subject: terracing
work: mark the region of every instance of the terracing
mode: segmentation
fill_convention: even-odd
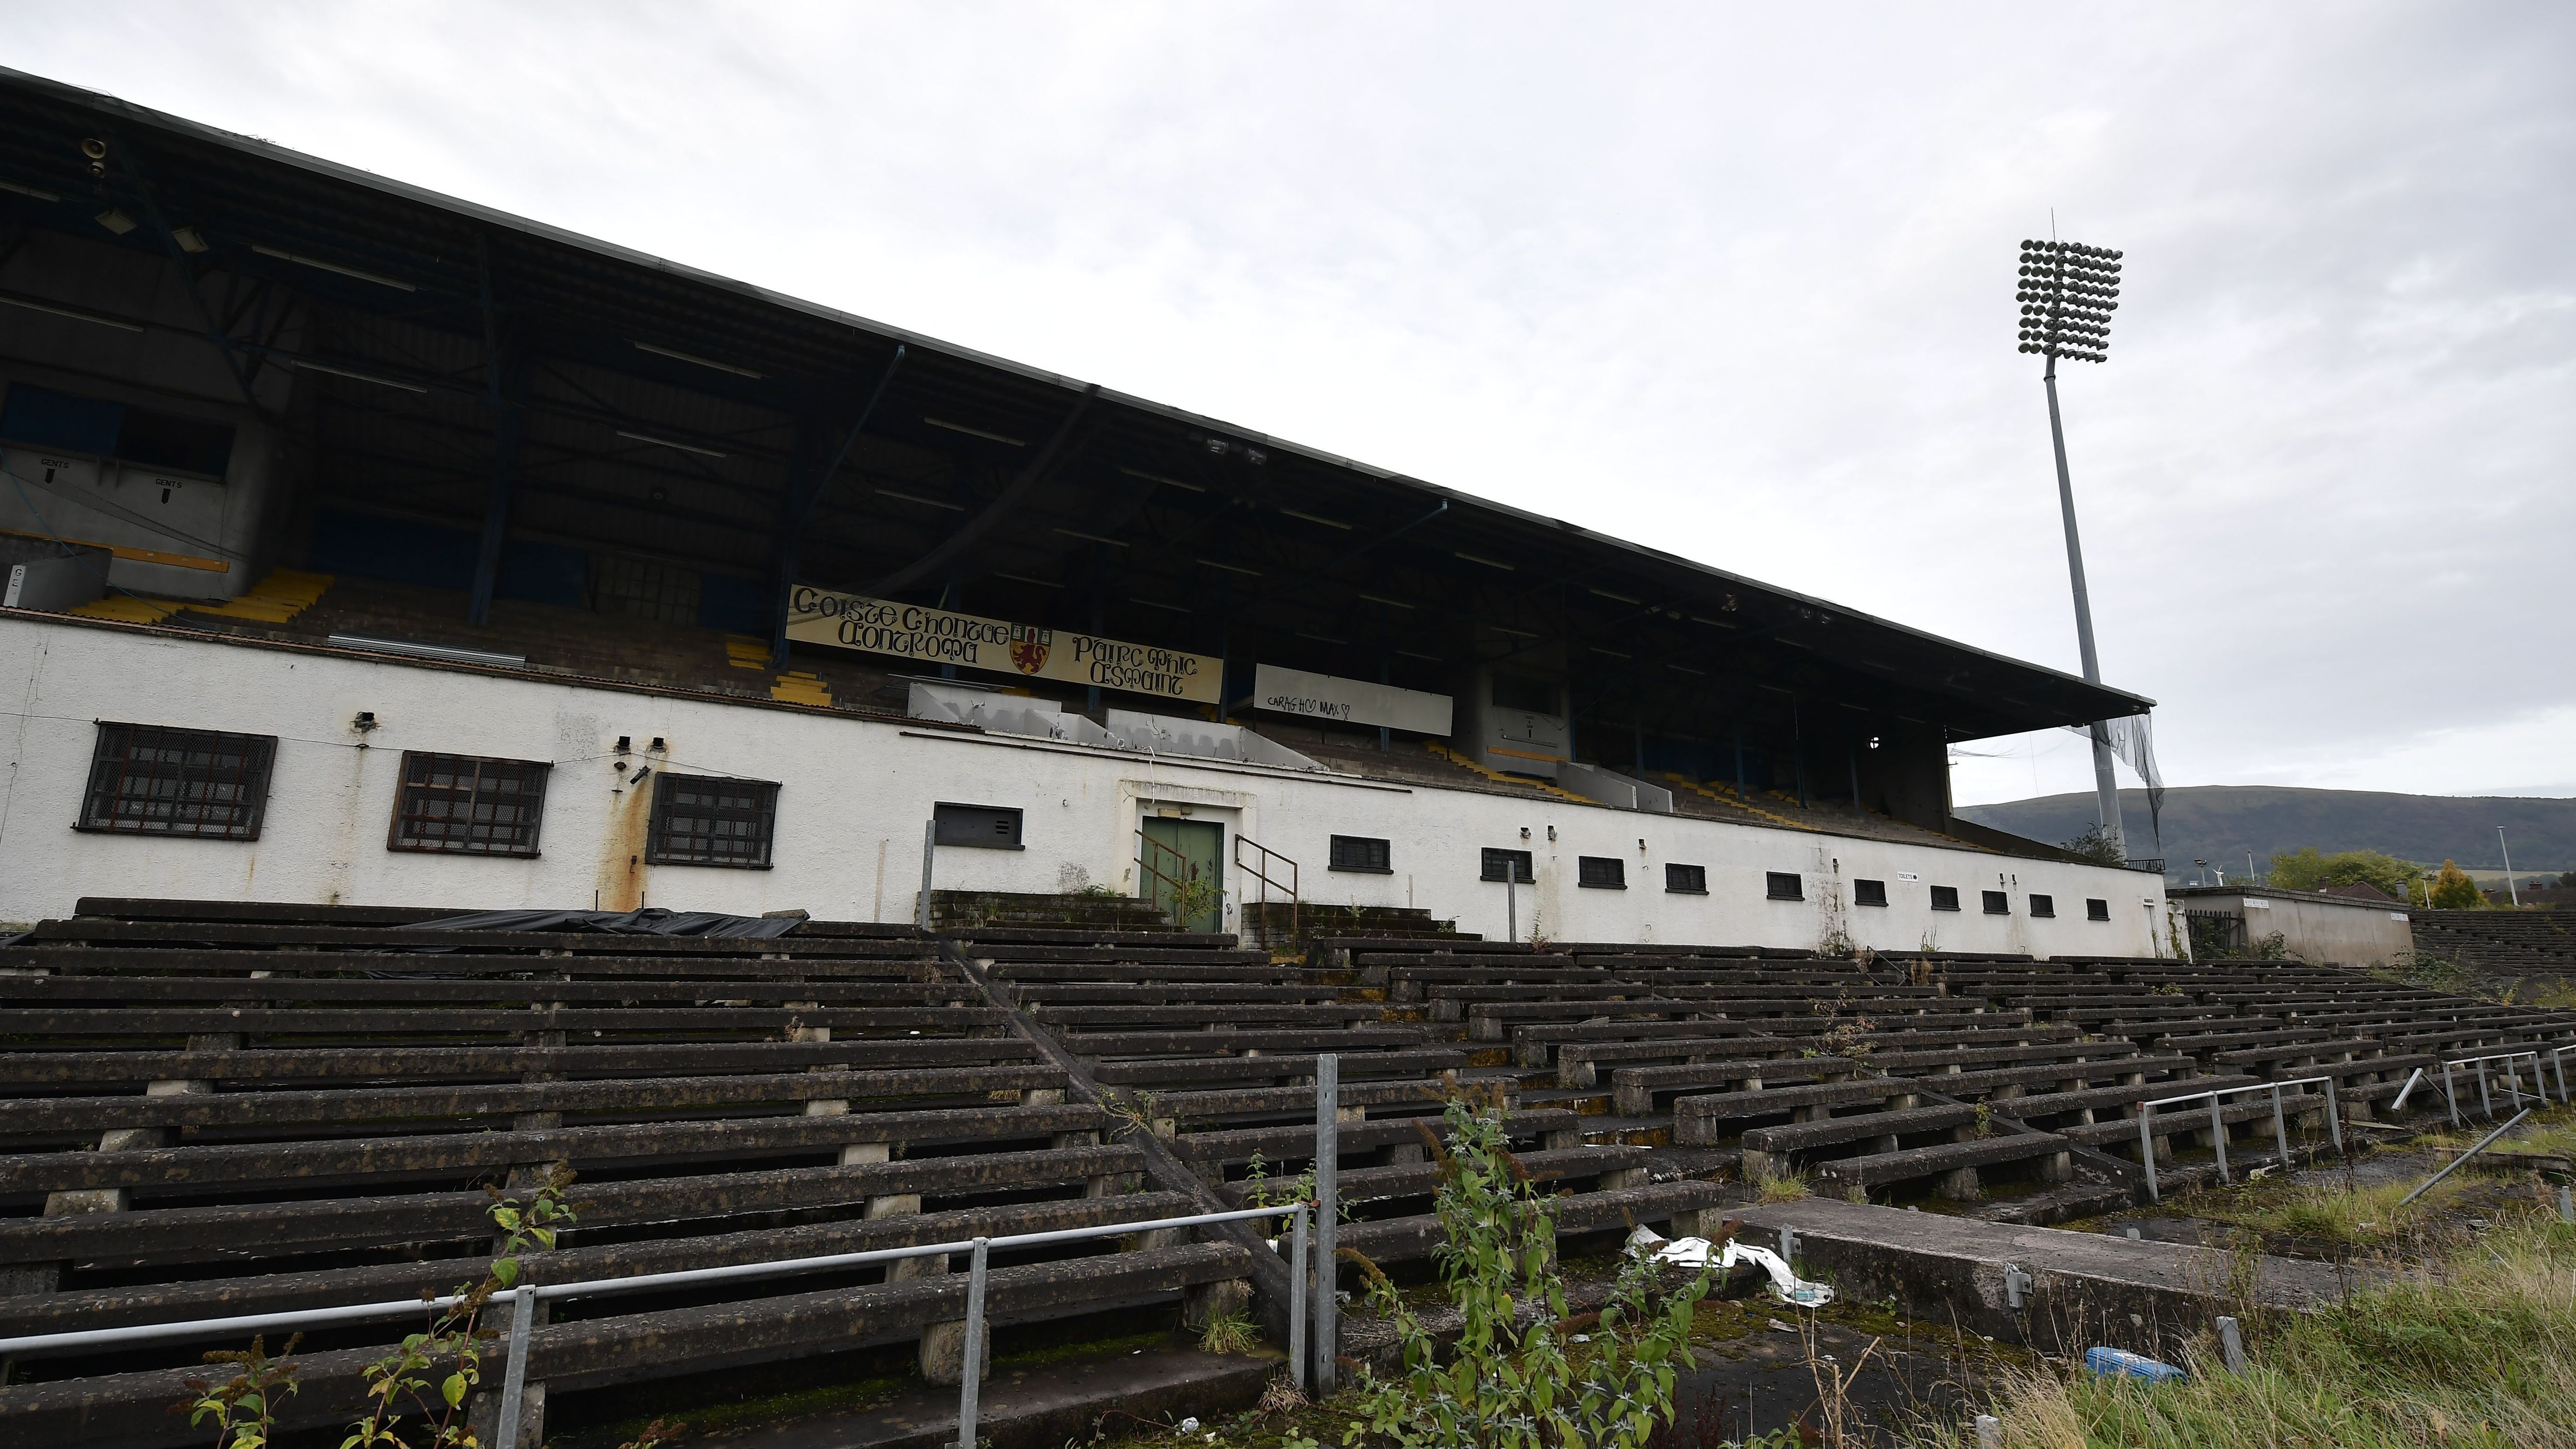
[[[526,1270],[542,1284],[1180,1216],[1290,1195],[1314,1162],[1317,1055],[1339,1057],[1342,1242],[1400,1273],[1425,1271],[1438,1169],[1425,1128],[1453,1093],[1497,1101],[1525,1167],[1556,1185],[1568,1249],[1610,1243],[1636,1223],[1689,1232],[1755,1180],[1807,1179],[1831,1195],[2043,1223],[2137,1193],[2141,1102],[2218,1087],[2330,1077],[2348,1117],[2382,1116],[2419,1066],[2576,1041],[2576,1016],[2466,1001],[2326,967],[1942,956],[1852,961],[1747,949],[1491,943],[1436,935],[1326,939],[1285,965],[1224,935],[1004,922],[960,899],[945,932],[805,920],[774,936],[709,937],[423,927],[443,911],[94,900],[0,948],[9,1124],[0,1151],[0,1336],[398,1299],[479,1276],[492,1239],[485,1187],[524,1188],[560,1162],[574,1171],[579,1222]],[[731,1375],[797,1373],[819,1386],[882,1372],[894,1353],[930,1383],[956,1380],[964,1284],[944,1257],[897,1265],[560,1303],[532,1334],[532,1416],[572,1434],[640,1392],[677,1404],[723,1398]],[[988,1307],[1001,1342],[1092,1342],[1254,1307],[1278,1317],[1287,1267],[1256,1233],[1199,1232],[1062,1243],[997,1257]],[[19,1361],[0,1393],[0,1440],[73,1444],[190,1443],[183,1421],[164,1413],[213,1341]],[[2267,1093],[2223,1109],[2160,1113],[2149,1128],[2167,1182],[2212,1171],[2216,1132],[2242,1163],[2273,1150]],[[293,1420],[317,1430],[350,1417],[363,1364],[398,1330],[361,1324],[310,1335]],[[2313,1148],[2327,1098],[2313,1085],[2286,1092],[2283,1119]],[[911,1439],[855,1413],[849,1443],[937,1442],[934,1423]],[[1260,1389],[1261,1369],[1205,1396]],[[2409,1113],[2443,1110],[2419,1087]]]

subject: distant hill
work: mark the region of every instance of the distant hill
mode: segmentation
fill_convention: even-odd
[[[2238,786],[2205,786],[2168,789],[2162,815],[2162,853],[2170,872],[2190,872],[2193,859],[2205,859],[2241,876],[2249,849],[2266,869],[2270,855],[2312,845],[2326,852],[2368,848],[2427,864],[2453,859],[2466,869],[2502,869],[2495,827],[2505,826],[2516,872],[2576,869],[2576,799],[2430,796],[2358,791]],[[2070,840],[2095,821],[2094,797],[2088,792],[1958,808],[1956,813],[1967,820],[2054,844]],[[2122,814],[2135,855],[2154,855],[2144,790],[2123,790]]]

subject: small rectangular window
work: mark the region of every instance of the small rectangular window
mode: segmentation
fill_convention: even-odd
[[[1482,850],[1480,879],[1484,881],[1516,881],[1522,883],[1534,883],[1531,852],[1500,849],[1487,847]]]
[[[1988,890],[1982,892],[1983,910],[1985,914],[1996,915],[2010,915],[2008,894],[2001,891]]]
[[[77,828],[82,830],[173,835],[249,841],[259,839],[276,744],[274,736],[180,729],[137,724],[101,722]]]
[[[1766,872],[1766,898],[1773,900],[1792,901],[1803,900],[1802,878],[1798,873],[1776,872]]]
[[[401,763],[401,778],[388,850],[537,857],[542,810],[550,766],[545,763],[405,751]]]
[[[1886,907],[1888,903],[1885,881],[1865,879],[1855,879],[1853,899],[1857,906]]]
[[[1958,912],[1961,908],[1958,890],[1954,886],[1930,886],[1931,909],[1937,911]]]
[[[2044,894],[2032,894],[2029,898],[2029,914],[2035,918],[2055,918],[2053,896]]]
[[[1022,849],[1023,812],[1017,808],[939,802],[934,805],[935,845],[1014,850]]]
[[[1329,869],[1336,871],[1391,874],[1391,845],[1388,839],[1334,835],[1330,839]]]
[[[1614,857],[1587,857],[1578,857],[1578,886],[1588,888],[1625,889],[1624,860]]]
[[[2086,912],[2088,921],[2107,922],[2110,918],[2110,912],[2107,900],[2096,898],[2088,898],[2086,902]]]
[[[769,782],[665,774],[657,777],[647,857],[653,863],[764,869],[770,867],[778,786]]]
[[[1667,893],[1707,894],[1706,875],[1705,867],[1698,865],[1668,864],[1665,869]]]

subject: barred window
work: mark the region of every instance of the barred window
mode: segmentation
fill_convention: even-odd
[[[2009,898],[2007,893],[2002,891],[1989,890],[1982,892],[1984,913],[1992,915],[2010,915]]]
[[[1766,872],[1766,898],[1771,900],[1794,901],[1803,900],[1802,877],[1798,873],[1780,872]]]
[[[174,835],[247,841],[259,838],[276,746],[274,736],[182,729],[138,724],[100,722],[93,761],[76,829]]]
[[[1330,836],[1329,869],[1342,872],[1391,873],[1391,842],[1387,839],[1338,835]]]
[[[1532,852],[1487,847],[1482,849],[1480,879],[1484,881],[1534,883]]]
[[[654,864],[689,864],[761,869],[770,868],[778,785],[770,782],[662,774],[657,778],[647,859]]]
[[[2110,918],[2109,904],[2106,899],[2088,898],[2086,904],[2088,921],[2107,922]]]
[[[1955,912],[1961,909],[1959,894],[1956,887],[1935,885],[1929,888],[1931,908],[1936,911],[1946,911]]]
[[[1681,864],[1666,864],[1666,889],[1667,893],[1707,894],[1705,866]]]
[[[1578,886],[1584,888],[1625,889],[1624,860],[1617,857],[1578,857]]]
[[[1887,907],[1888,903],[1885,882],[1881,880],[1857,879],[1853,881],[1855,905],[1862,906]]]
[[[2032,894],[2029,898],[2029,914],[2035,918],[2053,918],[2055,914],[2053,896],[2045,894]]]
[[[402,757],[401,780],[388,849],[532,857],[539,855],[539,829],[550,766],[546,763],[406,751]]]

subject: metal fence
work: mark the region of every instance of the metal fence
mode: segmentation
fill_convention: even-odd
[[[1308,1260],[1308,1204],[1287,1205],[849,1253],[565,1283],[521,1285],[491,1300],[510,1305],[509,1341],[495,1445],[516,1449],[535,1305],[547,1301],[833,1270],[962,1252],[970,1254],[957,1444],[968,1447],[976,1442],[989,1251],[1283,1216],[1291,1217],[1291,1283],[1289,1357],[1299,1387],[1307,1384],[1305,1279]],[[0,1338],[0,1358],[53,1354],[158,1341],[224,1337],[263,1331],[390,1319],[453,1308],[463,1297],[450,1295],[314,1309]]]

